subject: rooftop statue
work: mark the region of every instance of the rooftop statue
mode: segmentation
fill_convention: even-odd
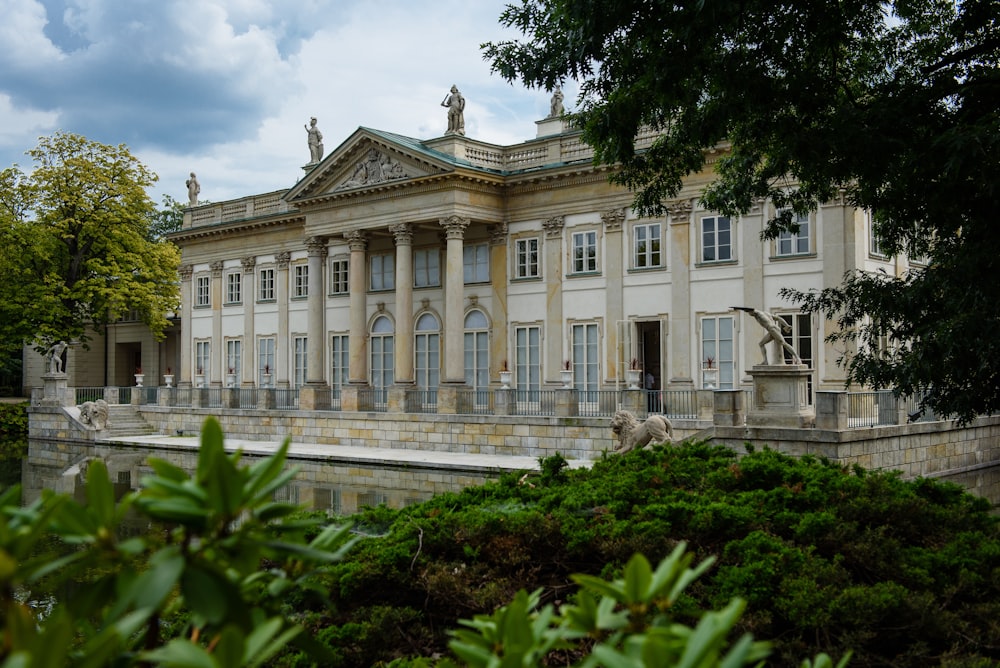
[[[310,164],[318,163],[322,159],[324,150],[322,134],[317,126],[317,117],[311,117],[309,124],[305,126],[308,137],[308,145],[310,153]]]
[[[769,365],[766,345],[772,341],[790,354],[794,364],[801,364],[801,360],[792,346],[785,341],[783,334],[791,333],[791,326],[780,317],[774,314],[748,307],[734,307],[730,310],[739,310],[747,312],[765,329],[766,333],[759,343],[763,358],[762,365]],[[776,349],[776,359],[774,364],[784,364],[784,356]]]
[[[185,181],[185,185],[187,186],[189,202],[189,206],[193,207],[198,204],[198,197],[200,193],[200,185],[194,172],[190,172],[190,178]]]
[[[563,115],[564,111],[564,96],[560,87],[557,86],[553,92],[550,104],[550,111],[549,118],[557,118]]]
[[[465,99],[454,84],[450,90],[450,94],[446,95],[440,106],[448,107],[448,126],[445,134],[452,134],[465,135],[464,117]]]

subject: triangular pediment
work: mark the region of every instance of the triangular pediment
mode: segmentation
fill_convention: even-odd
[[[449,162],[449,156],[424,148],[418,140],[360,128],[353,135],[313,168],[300,182],[287,193],[285,199],[290,202],[344,195],[385,187],[389,185],[401,185],[408,181],[453,171],[455,166]]]

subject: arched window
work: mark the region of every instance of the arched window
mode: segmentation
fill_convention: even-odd
[[[440,374],[440,325],[437,318],[431,314],[425,313],[417,319],[415,331],[415,381],[417,387],[427,389],[435,389],[439,386]]]
[[[486,389],[489,384],[489,354],[488,321],[484,313],[479,310],[470,310],[465,318],[464,327],[464,358],[465,380],[468,385],[475,389]]]
[[[387,316],[379,316],[373,323],[371,329],[371,383],[374,388],[386,389],[394,383],[394,329],[392,321]]]

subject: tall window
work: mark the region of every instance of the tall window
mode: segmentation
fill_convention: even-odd
[[[195,282],[195,306],[204,307],[210,305],[210,277],[206,275],[196,277]]]
[[[790,344],[799,356],[803,364],[812,368],[813,354],[811,319],[810,314],[785,314],[780,316],[791,328],[791,332],[783,334],[786,342]],[[785,362],[791,363],[791,355],[784,350]]]
[[[730,216],[709,216],[701,219],[702,249],[702,262],[728,261],[733,259],[732,248],[732,229]]]
[[[195,341],[195,374],[206,374],[210,376],[211,361],[210,348],[210,341]]]
[[[661,223],[651,223],[649,224],[638,224],[633,227],[633,239],[634,243],[633,266],[637,268],[662,267],[661,242]]]
[[[785,231],[780,233],[776,240],[776,255],[783,256],[802,254],[807,254],[811,252],[810,237],[811,234],[809,216],[808,214],[798,214],[792,213],[792,220],[798,224],[798,232],[793,232]]]
[[[886,257],[886,253],[882,250],[880,240],[875,229],[874,218],[869,211],[866,215],[867,226],[869,238],[869,250],[870,254],[881,257]]]
[[[390,290],[394,289],[394,268],[395,270],[394,258],[392,254],[385,253],[372,255],[371,259],[370,288],[373,291]]]
[[[430,314],[426,313],[421,315],[416,324],[415,331],[415,380],[417,387],[425,389],[435,389],[439,386],[440,370],[440,328],[437,318]]]
[[[596,323],[573,325],[571,330],[572,340],[572,362],[574,387],[578,390],[586,392],[596,392],[599,388],[599,351],[598,328]],[[592,398],[584,397],[585,402],[596,400],[596,394]]]
[[[540,276],[539,267],[539,239],[536,237],[531,238],[517,239],[515,242],[515,278],[536,278]]]
[[[272,379],[275,372],[275,340],[272,336],[259,339],[258,347],[258,359],[257,363],[258,371],[258,385],[263,387],[264,383],[263,374],[272,374]]]
[[[236,374],[235,382],[237,386],[241,383],[242,347],[242,341],[237,339],[231,339],[226,341],[226,354],[227,374]]]
[[[394,383],[394,326],[388,317],[380,316],[373,322],[370,341],[371,369],[371,383],[374,388],[386,389]]]
[[[429,249],[417,249],[413,251],[413,259],[414,287],[429,287],[440,286],[440,254],[439,249],[435,248]]]
[[[293,340],[293,387],[299,388],[306,384],[307,356],[307,337],[303,336],[296,336]]]
[[[226,274],[226,304],[238,304],[242,302],[242,274],[238,271],[234,271]]]
[[[515,342],[515,358],[514,371],[516,389],[520,391],[535,391],[541,388],[541,352],[540,342],[541,338],[540,327],[536,326],[522,326],[515,328],[514,334]]]
[[[275,268],[262,268],[259,273],[259,301],[271,301],[275,300]]]
[[[293,297],[300,298],[308,297],[308,270],[309,268],[307,264],[299,264],[294,266],[293,271],[294,288],[293,289]]]
[[[333,259],[330,264],[330,294],[349,294],[349,261],[346,259]]]
[[[577,232],[572,234],[572,271],[575,273],[592,272],[597,272],[597,235],[596,231],[590,231],[588,232]]]
[[[331,352],[330,356],[331,364],[331,373],[330,377],[332,389],[335,397],[339,396],[340,391],[342,387],[348,384],[349,380],[349,339],[348,335],[333,335],[331,341]]]
[[[712,366],[718,369],[719,379],[719,389],[733,389],[735,380],[734,343],[734,316],[720,316],[702,318],[701,364],[699,366],[703,368],[707,366],[706,361],[712,357]],[[706,380],[703,375],[702,382],[702,388],[706,387]]]
[[[464,284],[489,282],[489,247],[487,243],[477,243],[463,246]]]
[[[464,356],[465,382],[474,389],[484,389],[489,386],[488,322],[486,316],[480,310],[472,310],[466,315],[464,326]]]

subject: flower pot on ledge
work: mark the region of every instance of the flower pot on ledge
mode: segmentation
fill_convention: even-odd
[[[719,372],[718,368],[706,368],[702,370],[704,381],[704,389],[717,389],[719,382]]]
[[[135,382],[137,387],[142,387],[143,385],[144,378],[144,374],[142,373],[135,373],[134,376]]]
[[[173,387],[174,378],[174,374],[164,374],[163,379],[164,377],[164,383],[167,388]]]
[[[500,371],[499,376],[502,389],[510,389],[512,380],[512,371]]]
[[[195,388],[203,388],[205,385],[205,376],[203,373],[195,374]]]
[[[226,377],[226,387],[230,388],[234,387],[236,383],[236,373],[228,373]]]
[[[573,371],[570,369],[564,369],[560,371],[560,378],[563,385],[562,386],[563,389],[572,389],[573,375]]]
[[[628,369],[626,375],[628,387],[630,390],[640,389],[640,380],[641,370],[637,369]]]
[[[269,373],[263,373],[261,381],[262,387],[267,388],[272,387],[273,375]]]

